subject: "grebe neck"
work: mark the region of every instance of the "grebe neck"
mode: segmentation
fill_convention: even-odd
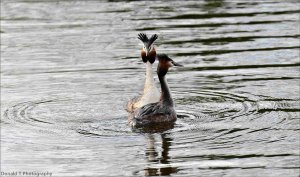
[[[146,67],[146,78],[144,86],[144,93],[146,93],[154,87],[154,80],[153,75],[152,64],[148,61],[147,60]]]
[[[170,91],[168,86],[167,81],[165,77],[166,76],[158,76],[161,86],[161,92],[160,103],[161,101],[164,105],[173,106],[173,102]]]

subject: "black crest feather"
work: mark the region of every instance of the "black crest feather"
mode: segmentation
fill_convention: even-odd
[[[138,39],[139,39],[144,43],[148,43],[149,40],[146,34],[142,33],[139,33],[138,35]]]
[[[151,46],[153,43],[158,37],[158,36],[159,35],[155,34],[150,37],[148,45]]]
[[[139,33],[138,35],[138,39],[142,41],[146,47],[150,47],[153,43],[158,37],[158,36],[157,34],[153,34],[150,38],[150,39],[148,38],[146,34],[142,33]]]
[[[163,53],[159,53],[161,54],[157,54],[157,58],[160,60],[161,59],[167,60],[168,61],[172,59],[170,58],[169,57],[169,56]]]

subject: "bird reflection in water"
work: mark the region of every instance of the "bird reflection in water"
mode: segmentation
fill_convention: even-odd
[[[170,159],[169,152],[173,139],[166,134],[162,133],[161,135],[160,133],[161,141],[161,152],[160,156],[159,153],[156,149],[156,140],[154,134],[146,134],[147,142],[146,157],[148,161],[149,163],[150,161],[149,167],[144,168],[145,176],[164,176],[169,175],[178,171],[177,167],[171,167],[171,165],[166,165],[170,163]]]

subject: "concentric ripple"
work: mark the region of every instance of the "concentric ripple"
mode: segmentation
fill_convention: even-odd
[[[270,121],[266,120],[261,120],[273,111],[289,110],[293,112],[299,109],[296,101],[283,101],[279,102],[269,101],[259,101],[255,100],[256,96],[250,95],[239,95],[226,92],[216,92],[209,90],[199,92],[190,92],[188,97],[180,98],[180,95],[186,95],[183,93],[177,93],[179,97],[176,101],[181,104],[176,107],[178,116],[175,127],[167,131],[173,133],[195,131],[209,131],[218,132],[225,131],[230,132],[239,129],[252,131],[258,129],[269,129],[287,119],[284,115]],[[86,136],[129,136],[134,134],[127,124],[127,116],[119,117],[97,118],[97,112],[92,112],[86,113],[86,117],[79,117],[79,118],[68,116],[68,112],[75,111],[76,108],[69,107],[68,104],[72,104],[73,100],[41,100],[43,101],[27,102],[17,104],[7,109],[4,113],[3,123],[12,124],[16,126],[30,126],[30,128],[47,130],[56,132],[61,131],[65,132],[66,130],[73,131]],[[260,123],[264,121],[265,124]]]
[[[107,136],[116,136],[121,135],[128,136],[133,133],[130,130],[127,125],[127,117],[115,118],[97,119],[92,117],[98,117],[95,111],[94,115],[91,113],[87,113],[85,117],[73,117],[69,114],[71,111],[75,111],[76,108],[68,106],[75,100],[43,100],[45,101],[26,102],[17,104],[9,108],[4,112],[4,116],[1,123],[10,124],[20,127],[24,127],[25,126],[31,129],[37,129],[64,134],[68,131],[71,132],[76,132],[84,135]]]

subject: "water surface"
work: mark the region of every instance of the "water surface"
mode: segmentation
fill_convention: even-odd
[[[30,0],[3,0],[1,4],[1,172],[21,171],[52,172],[54,176],[169,176],[256,176],[271,177],[278,176],[299,177],[300,107],[299,14],[300,10],[298,1],[240,1],[235,0],[221,1],[175,1],[171,3],[163,1],[72,1]],[[183,64],[184,68],[172,69],[167,76],[178,114],[178,119],[173,128],[162,132],[148,133],[131,130],[127,124],[127,114],[124,108],[126,101],[142,92],[145,68],[140,58],[141,42],[136,38],[139,32],[159,35],[156,45],[158,52],[167,54],[176,61]]]

